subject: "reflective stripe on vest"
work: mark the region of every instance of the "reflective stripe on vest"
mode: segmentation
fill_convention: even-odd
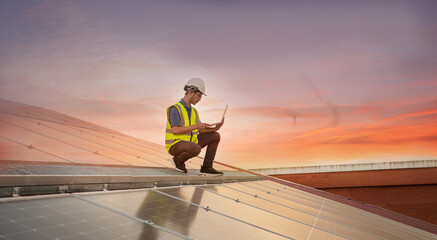
[[[198,140],[197,136],[199,132],[198,129],[192,131],[184,134],[179,134],[177,135],[173,134],[169,120],[169,112],[172,107],[176,107],[179,113],[181,121],[181,126],[189,126],[194,125],[200,122],[197,110],[193,107],[191,107],[191,119],[189,119],[187,110],[183,105],[179,102],[174,105],[167,108],[167,124],[165,136],[165,140],[166,150],[168,151],[172,146],[178,142],[183,141],[193,142],[197,144]]]

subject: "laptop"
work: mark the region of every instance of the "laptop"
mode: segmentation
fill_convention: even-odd
[[[222,123],[223,119],[224,120],[226,112],[227,112],[228,106],[227,104],[226,107],[222,116],[222,121],[213,123],[210,124],[213,125],[218,125],[218,124]]]

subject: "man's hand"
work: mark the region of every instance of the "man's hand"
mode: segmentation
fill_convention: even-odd
[[[212,125],[205,123],[200,123],[195,125],[196,129],[200,130],[199,131],[203,130],[208,127],[211,127]]]
[[[216,131],[220,129],[224,124],[224,119],[223,117],[221,123],[217,124],[215,128]]]

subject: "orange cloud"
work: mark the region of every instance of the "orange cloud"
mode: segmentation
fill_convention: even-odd
[[[339,125],[333,126],[326,125],[318,128],[302,131],[299,121],[295,129],[287,128],[285,124],[270,125],[264,129],[261,125],[253,133],[255,123],[251,123],[244,129],[246,132],[236,136],[235,130],[233,130],[234,139],[230,141],[225,140],[229,132],[224,131],[224,143],[219,158],[223,161],[245,167],[271,167],[316,164],[357,161],[376,161],[399,160],[437,157],[437,124],[437,110],[433,109],[413,111],[388,118],[378,117],[380,115],[404,111],[410,107],[410,105],[394,108],[363,107],[347,108],[339,108],[342,121]],[[250,118],[254,121],[263,114],[269,113],[280,118],[272,118],[271,123],[286,116],[282,108],[261,108],[257,109],[243,109],[240,113],[250,114]],[[319,111],[313,110],[313,115],[319,116],[318,120],[327,123],[328,119],[320,117],[327,114],[325,110]],[[305,118],[301,116],[301,125],[313,118]],[[425,104],[420,105],[432,106],[432,104]]]
[[[407,118],[413,117],[422,116],[428,115],[435,114],[437,113],[437,109],[435,110],[431,110],[420,112],[416,112],[412,113],[404,114],[400,116],[395,117],[387,119],[385,120],[390,121],[397,120]]]

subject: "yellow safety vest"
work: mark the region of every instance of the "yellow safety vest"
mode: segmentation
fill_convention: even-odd
[[[197,110],[193,107],[191,107],[191,119],[189,119],[187,109],[181,104],[183,103],[179,102],[167,108],[167,124],[165,136],[165,140],[166,150],[168,151],[172,146],[181,141],[185,141],[189,142],[198,143],[198,138],[199,130],[197,129],[187,133],[178,135],[173,134],[170,123],[169,118],[169,112],[172,107],[176,107],[179,113],[181,121],[181,126],[189,126],[194,125],[200,123]]]

